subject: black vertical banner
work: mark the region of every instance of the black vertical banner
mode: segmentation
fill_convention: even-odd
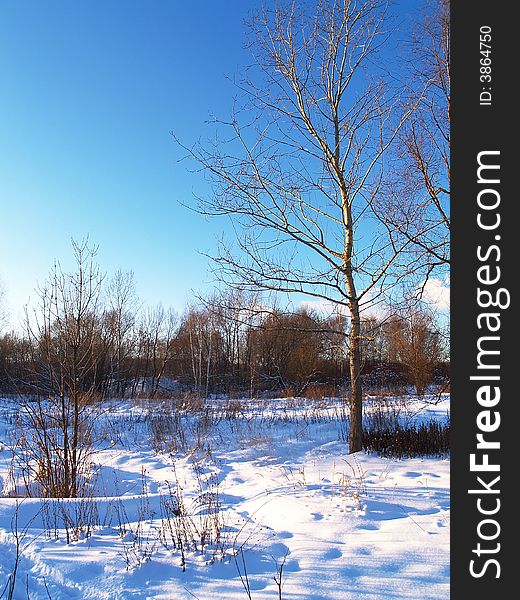
[[[451,597],[455,599],[498,599],[516,596],[517,554],[514,542],[519,527],[514,511],[517,503],[512,488],[518,476],[515,462],[520,433],[516,419],[520,400],[516,372],[520,375],[517,302],[512,286],[514,279],[520,272],[518,265],[520,231],[518,224],[519,193],[514,183],[520,172],[518,126],[520,107],[513,90],[518,87],[517,44],[520,34],[513,9],[516,3],[457,0],[451,3],[451,125],[451,174],[452,256],[451,286],[452,304],[451,334],[452,370],[452,452]]]

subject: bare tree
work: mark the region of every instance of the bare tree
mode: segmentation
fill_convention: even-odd
[[[32,391],[23,384],[26,382],[27,369],[33,355],[31,343],[29,339],[18,333],[13,331],[0,336],[0,390],[6,392],[12,392],[16,391],[21,393]]]
[[[139,303],[135,289],[134,276],[132,271],[125,272],[118,270],[110,279],[106,287],[107,307],[104,321],[106,332],[106,336],[110,342],[109,359],[109,378],[107,382],[112,391],[123,395],[130,384],[131,370],[131,359],[137,343],[136,318],[139,308]]]
[[[351,394],[349,452],[356,452],[362,448],[361,315],[363,308],[379,299],[400,272],[399,258],[409,242],[392,229],[381,206],[376,206],[383,177],[384,159],[409,111],[402,112],[389,84],[381,82],[381,72],[374,67],[388,38],[386,30],[387,4],[376,0],[319,1],[310,11],[298,3],[263,11],[250,21],[256,81],[247,75],[239,86],[248,103],[229,122],[217,121],[218,130],[230,132],[226,139],[211,146],[200,144],[189,152],[212,177],[214,194],[199,203],[204,214],[231,216],[237,229],[236,250],[223,245],[216,259],[223,280],[239,288],[251,290],[260,288],[277,292],[300,293],[345,307],[350,317],[349,340],[349,363]]]
[[[451,77],[450,58],[450,0],[426,0],[420,18],[414,23],[409,64],[409,92],[414,102],[414,110],[398,137],[399,142],[396,146],[399,168],[395,171],[396,177],[387,185],[388,196],[386,203],[390,208],[388,217],[398,233],[408,239],[423,267],[422,273],[426,280],[436,270],[446,271],[449,267],[450,253],[450,84]]]
[[[258,294],[246,294],[243,290],[230,288],[214,292],[207,297],[199,297],[200,304],[204,307],[203,312],[206,316],[206,327],[211,326],[212,332],[212,342],[211,346],[213,353],[212,363],[213,383],[219,391],[227,390],[228,394],[238,390],[247,378],[250,388],[251,380],[249,376],[251,364],[248,343],[248,334],[251,327],[261,319]]]
[[[435,368],[441,360],[442,349],[440,332],[437,327],[432,312],[422,303],[412,303],[406,310],[401,310],[387,321],[386,332],[388,336],[388,347],[395,360],[406,367],[419,395],[423,395],[427,387],[432,381]]]
[[[219,312],[220,308],[211,298],[205,300],[202,306],[189,305],[183,316],[175,344],[179,358],[182,358],[184,373],[191,382],[198,393],[208,396],[216,375],[220,369],[229,371],[232,356],[224,356],[225,351],[222,326],[222,316]]]
[[[40,302],[33,315],[26,314],[26,329],[33,348],[32,374],[37,402],[26,402],[23,413],[26,419],[25,436],[32,436],[23,447],[26,453],[26,464],[39,484],[43,495],[53,497],[74,497],[80,494],[90,467],[89,458],[92,452],[92,435],[94,424],[94,401],[98,361],[96,347],[100,326],[100,294],[103,277],[94,261],[96,249],[89,247],[85,239],[82,243],[72,242],[77,269],[72,273],[64,273],[59,264],[55,265],[46,284],[39,289]]]
[[[249,341],[255,354],[255,363],[260,376],[266,381],[270,381],[273,388],[282,386],[287,390],[296,385],[295,395],[301,395],[312,380],[321,373],[325,351],[325,330],[321,325],[317,316],[312,314],[308,309],[302,308],[295,312],[287,313],[275,309],[266,316],[250,334]]]
[[[160,304],[152,308],[147,309],[142,315],[138,325],[137,336],[138,340],[137,347],[137,370],[135,382],[141,386],[141,391],[145,391],[152,397],[156,396],[161,384],[161,379],[165,374],[168,363],[172,360],[175,348],[174,343],[177,331],[178,319],[174,309],[166,309]]]

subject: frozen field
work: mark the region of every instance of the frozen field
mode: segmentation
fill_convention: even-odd
[[[88,499],[68,501],[13,497],[20,488],[21,474],[12,468],[17,406],[15,400],[0,400],[0,484],[0,595],[16,567],[15,599],[162,599],[237,600],[292,599],[307,600],[384,599],[447,599],[449,595],[449,458],[390,459],[363,452],[348,456],[342,405],[338,402],[274,400],[267,406],[228,402],[224,410],[214,406],[198,412],[175,413],[164,402],[112,402],[97,422],[97,444]],[[388,400],[384,408],[405,421],[447,420],[449,398],[433,405],[412,398]]]

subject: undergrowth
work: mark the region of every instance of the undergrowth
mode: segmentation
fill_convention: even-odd
[[[429,423],[417,425],[413,424],[403,425],[397,421],[391,425],[386,424],[382,425],[374,422],[365,427],[363,433],[363,449],[367,452],[376,452],[383,456],[391,458],[408,458],[426,456],[438,456],[448,455],[450,451],[450,422],[440,423],[432,419]]]

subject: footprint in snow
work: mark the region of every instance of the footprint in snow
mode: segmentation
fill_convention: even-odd
[[[267,584],[265,581],[258,579],[249,579],[249,583],[250,587],[251,590],[260,591],[264,590],[267,586]]]
[[[296,572],[301,571],[301,568],[298,561],[294,559],[290,559],[292,560],[287,561],[284,566],[284,571],[287,572]]]
[[[290,553],[289,547],[282,543],[275,543],[271,545],[270,550],[270,554],[275,558],[283,557],[289,555]]]
[[[339,549],[335,548],[331,548],[324,553],[323,557],[325,560],[334,559],[338,559],[342,557],[343,555],[341,551]]]
[[[416,478],[420,477],[424,474],[418,472],[410,471],[409,471],[404,474],[405,477]]]
[[[369,531],[373,531],[378,530],[380,529],[379,525],[372,523],[365,523],[357,526],[357,529],[365,530]]]
[[[320,513],[311,513],[312,517],[313,515],[314,520],[321,520],[323,519],[323,515]]]
[[[288,531],[283,531],[279,533],[278,536],[283,539],[288,539],[294,537],[294,534]]]

